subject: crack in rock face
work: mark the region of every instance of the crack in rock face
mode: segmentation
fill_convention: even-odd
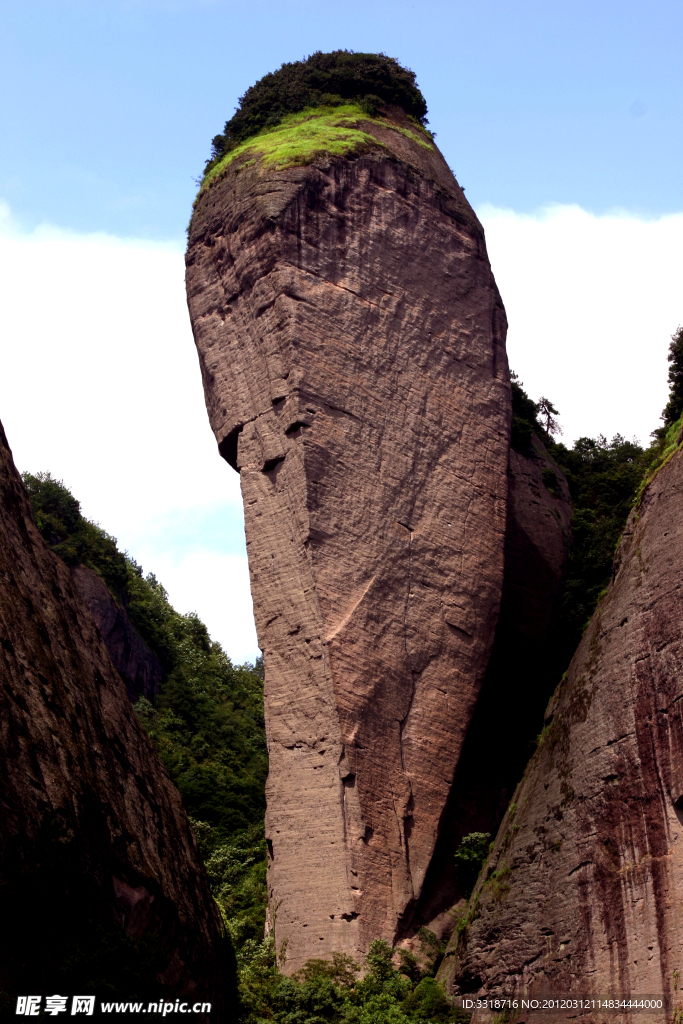
[[[505,346],[505,313],[489,265],[481,226],[440,154],[387,129],[387,142],[376,151],[279,171],[256,166],[233,168],[200,195],[191,224],[187,257],[188,300],[212,428],[224,457],[240,474],[256,627],[265,662],[265,700],[270,769],[267,787],[268,885],[276,942],[288,974],[310,959],[341,951],[361,958],[375,937],[392,942],[409,921],[430,862],[461,749],[489,657],[501,595],[506,514],[510,394]]]

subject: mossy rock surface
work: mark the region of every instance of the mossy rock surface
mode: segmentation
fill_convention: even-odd
[[[288,115],[273,127],[268,127],[231,150],[207,171],[201,185],[200,192],[222,176],[229,166],[249,166],[258,160],[266,167],[279,169],[307,165],[320,156],[343,157],[378,148],[387,149],[380,136],[387,128],[403,136],[429,152],[435,150],[430,135],[416,120],[412,128],[402,126],[385,117],[370,116],[358,102],[341,105],[308,108],[302,112]]]

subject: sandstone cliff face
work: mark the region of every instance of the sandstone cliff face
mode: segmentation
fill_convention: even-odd
[[[131,700],[135,700],[141,694],[149,698],[158,692],[163,673],[162,666],[157,658],[135,630],[124,607],[117,604],[103,580],[89,566],[77,565],[72,570],[73,579],[81,596],[85,601],[92,617],[102,635],[113,665],[125,683]]]
[[[175,996],[213,1001],[218,1020],[232,1019],[235,995],[229,947],[225,948],[220,921],[180,799],[134,716],[124,686],[65,565],[47,549],[34,524],[27,497],[0,426],[0,852],[0,994],[61,991],[71,983],[72,994],[103,977],[121,985],[124,994],[154,990],[155,977]],[[122,977],[112,979],[113,961],[121,965]]]
[[[287,972],[338,949],[360,957],[375,936],[393,941],[421,892],[464,739],[489,658],[502,587],[510,410],[504,311],[489,267],[482,228],[441,156],[387,127],[375,152],[283,170],[232,166],[219,183],[201,193],[192,221],[187,258],[188,299],[210,418],[222,454],[240,473],[256,624],[265,664],[265,700],[270,762],[267,819],[270,900],[276,938]]]
[[[543,711],[563,667],[558,664],[558,636],[568,550],[571,537],[571,502],[566,478],[550,458],[541,440],[534,434],[531,451],[526,455],[510,449],[504,577],[500,614],[489,665],[461,755],[436,848],[419,903],[407,934],[414,934],[421,925],[427,925],[441,938],[448,938],[456,920],[449,909],[466,894],[454,866],[454,855],[463,837],[473,832],[496,832],[533,749],[531,743],[543,726]]]
[[[503,822],[487,870],[491,878],[475,895],[470,914],[474,919],[450,951],[442,972],[454,991],[472,991],[598,995],[668,995],[667,1012],[649,1019],[670,1020],[683,960],[683,811],[683,674],[683,599],[680,568],[683,555],[683,456],[679,450],[648,486],[638,515],[631,516],[615,561],[614,579],[587,629],[566,677],[547,708],[547,728]]]

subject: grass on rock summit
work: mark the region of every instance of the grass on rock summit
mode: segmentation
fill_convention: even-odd
[[[258,156],[267,164],[281,168],[310,162],[319,155],[346,156],[380,144],[367,130],[368,122],[394,128],[427,148],[431,148],[431,134],[425,129],[427,108],[424,98],[416,84],[414,73],[387,55],[338,50],[330,53],[316,52],[303,61],[285,64],[256,82],[240,99],[236,113],[226,122],[223,133],[212,139],[212,154],[206,164],[202,189],[239,156],[247,154],[247,164]],[[415,132],[400,128],[381,118],[382,109],[388,106],[401,108],[415,124]]]
[[[385,145],[366,130],[370,125],[377,124],[401,134],[428,150],[434,148],[425,130],[417,124],[414,131],[398,126],[371,114],[357,102],[342,105],[307,108],[302,112],[285,116],[278,125],[268,128],[230,150],[207,170],[201,188],[207,187],[240,157],[248,157],[242,166],[250,166],[258,156],[264,165],[281,169],[292,166],[307,164],[320,155],[343,156]]]

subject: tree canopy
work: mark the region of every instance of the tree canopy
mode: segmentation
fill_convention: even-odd
[[[304,60],[284,64],[276,71],[266,75],[247,90],[240,99],[235,114],[226,122],[223,133],[212,139],[212,155],[207,164],[207,170],[237,145],[265,128],[277,125],[287,114],[296,113],[308,107],[339,104],[353,100],[365,101],[371,113],[382,103],[399,106],[425,126],[427,122],[426,100],[417,86],[414,73],[400,64],[397,60],[384,54],[360,53],[348,50],[337,50],[329,53],[316,52]]]
[[[662,414],[665,429],[678,420],[683,412],[683,326],[679,326],[677,330],[672,336],[669,348],[668,358],[669,366],[668,376],[669,390],[669,398],[666,406]]]

